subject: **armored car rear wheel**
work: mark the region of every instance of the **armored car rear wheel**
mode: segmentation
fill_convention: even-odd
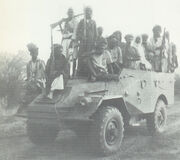
[[[147,117],[146,121],[148,130],[149,130],[150,134],[154,135],[155,134],[159,134],[163,132],[164,132],[166,125],[167,115],[166,106],[165,102],[161,99],[159,99],[156,104],[155,110],[154,113],[153,113]]]
[[[48,125],[50,126],[43,124],[34,123],[30,122],[27,122],[27,134],[29,138],[34,144],[41,145],[50,143],[54,142],[54,141],[56,138],[58,134],[59,130],[57,126],[52,126]]]
[[[123,120],[122,116],[120,112],[117,108],[108,106],[107,107],[103,107],[99,110],[95,116],[95,124],[93,125],[92,132],[93,134],[91,135],[93,148],[95,147],[95,148],[105,155],[108,155],[116,152],[121,149],[120,148],[123,137],[123,130],[124,132],[123,124]]]

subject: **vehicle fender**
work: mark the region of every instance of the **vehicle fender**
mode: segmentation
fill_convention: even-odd
[[[98,108],[108,106],[112,106],[117,108],[121,113],[123,117],[124,121],[129,121],[130,117],[130,115],[127,109],[126,103],[122,95],[118,95],[114,96],[104,96],[99,103]]]
[[[161,94],[158,98],[158,99],[162,99],[166,105],[168,105],[168,101],[166,96],[163,94]]]

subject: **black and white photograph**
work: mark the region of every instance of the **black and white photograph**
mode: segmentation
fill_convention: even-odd
[[[180,160],[180,37],[180,0],[174,0],[0,0],[0,160]]]

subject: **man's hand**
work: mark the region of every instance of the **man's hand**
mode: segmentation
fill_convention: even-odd
[[[57,23],[61,24],[61,23],[66,21],[67,19],[68,18],[63,18]]]
[[[63,24],[62,23],[66,21],[66,18],[64,18],[59,21],[50,25],[50,26],[53,30],[56,26]]]

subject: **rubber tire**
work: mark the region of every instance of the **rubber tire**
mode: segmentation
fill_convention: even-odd
[[[161,99],[159,99],[156,104],[155,110],[154,113],[150,114],[146,119],[147,128],[150,134],[153,135],[158,135],[164,132],[166,126],[167,116],[166,106],[165,102]],[[164,118],[164,120],[161,126],[158,125],[158,118],[157,120],[158,115],[160,112],[161,110],[161,113]]]
[[[54,142],[57,136],[59,131],[58,127],[54,125],[54,126],[47,125],[43,124],[34,123],[30,122],[27,122],[27,134],[31,142],[37,145],[42,145],[52,143]]]
[[[92,131],[91,138],[92,147],[97,151],[101,153],[106,156],[115,153],[120,150],[120,147],[122,142],[124,129],[123,127],[124,125],[122,116],[120,112],[117,108],[108,106],[104,107],[103,107],[99,110],[97,112],[94,118],[95,122],[92,127]],[[105,139],[105,135],[106,127],[108,123],[111,119],[116,119],[116,120],[118,123],[118,129],[120,133],[118,138],[119,140],[114,144],[110,146],[106,141]]]

